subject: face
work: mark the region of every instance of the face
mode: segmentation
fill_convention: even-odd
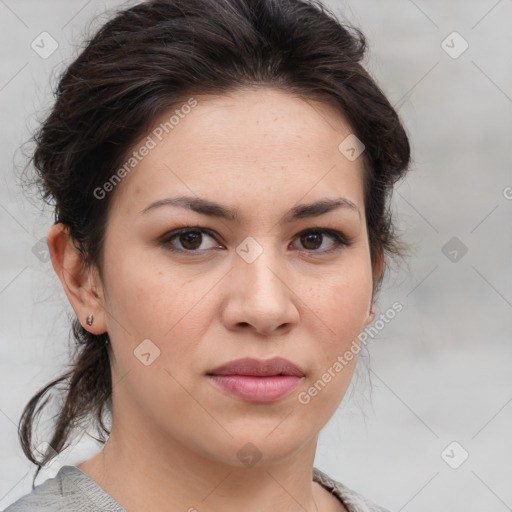
[[[350,161],[337,148],[352,130],[334,108],[268,88],[200,98],[192,109],[185,108],[164,137],[158,127],[170,119],[171,112],[156,120],[151,142],[145,137],[133,150],[146,154],[114,189],[104,248],[104,280],[101,284],[106,326],[111,340],[114,402],[114,426],[119,417],[139,426],[146,439],[158,440],[160,449],[173,442],[210,459],[241,466],[237,452],[250,441],[260,451],[263,463],[286,458],[315,438],[341,402],[351,378],[356,360],[346,361],[341,370],[335,363],[352,347],[371,317],[372,271],[364,211],[362,158]],[[286,358],[302,370],[303,377],[280,379],[294,384],[287,394],[233,395],[208,374],[225,363],[242,358],[269,359],[276,356]],[[230,385],[244,387],[235,378]]]

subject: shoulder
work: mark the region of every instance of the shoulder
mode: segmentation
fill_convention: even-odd
[[[62,466],[55,477],[48,479],[7,507],[3,512],[60,512],[66,510],[72,510],[76,512],[88,512],[95,510],[114,512],[127,512],[100,487],[79,469],[75,466]]]
[[[75,466],[63,466],[55,477],[49,479],[34,488],[33,491],[23,496],[6,508],[3,512],[58,512],[64,510],[71,510],[75,512],[90,511],[91,508],[111,512],[126,512],[119,504]],[[313,473],[313,479],[321,484],[341,500],[350,512],[391,512],[386,509],[375,504],[339,482],[332,479],[326,474],[315,467]]]
[[[390,512],[389,510],[374,503],[360,494],[347,487],[343,484],[332,479],[327,474],[316,468],[313,468],[313,479],[320,483],[341,500],[349,512]]]
[[[62,481],[59,475],[48,479],[41,484],[36,486],[31,492],[23,496],[6,508],[3,512],[51,512],[59,510],[62,503],[63,492],[62,489]]]

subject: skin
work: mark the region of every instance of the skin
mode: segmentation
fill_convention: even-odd
[[[372,285],[382,271],[382,257],[372,269],[364,209],[362,157],[350,162],[337,147],[352,130],[334,107],[269,88],[239,90],[228,95],[202,97],[188,115],[114,188],[104,251],[104,282],[95,268],[85,268],[62,223],[54,225],[47,234],[53,266],[82,325],[93,334],[109,333],[113,384],[113,419],[111,436],[101,452],[78,466],[129,512],[141,510],[256,511],[286,510],[290,512],[346,510],[340,502],[311,478],[318,434],[338,407],[348,387],[357,359],[353,360],[305,406],[298,401],[298,393],[307,390],[349,347],[358,334],[373,320]],[[213,385],[206,373],[226,362],[243,357],[267,359],[277,355],[289,359],[304,370],[305,377],[293,393],[273,403],[250,403],[226,394]],[[240,222],[212,217],[183,208],[163,206],[140,212],[156,200],[184,195],[201,197],[238,210]],[[299,204],[341,197],[349,200],[359,209],[339,208],[321,215],[280,224],[286,213]],[[163,244],[162,236],[187,225],[212,230],[193,244],[179,236]],[[338,230],[351,245],[336,247],[334,237],[319,234],[309,242],[300,234],[311,227]],[[133,354],[144,339],[149,339],[161,352],[147,367]],[[250,235],[264,251],[249,264],[235,250]],[[247,468],[236,453],[250,441],[262,456],[256,464]],[[92,327],[84,322],[91,312],[95,316]],[[166,112],[154,125],[170,117]]]

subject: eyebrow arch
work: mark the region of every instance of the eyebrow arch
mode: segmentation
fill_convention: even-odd
[[[240,217],[237,209],[231,209],[212,201],[196,197],[181,196],[173,198],[167,198],[155,201],[143,209],[140,213],[145,213],[156,208],[164,206],[179,207],[189,209],[201,214],[237,222],[240,222]],[[361,213],[355,204],[351,201],[345,198],[340,197],[335,199],[324,199],[308,204],[303,204],[293,207],[279,223],[288,223],[296,220],[301,219],[319,216],[339,208],[343,208],[357,213],[361,220]]]

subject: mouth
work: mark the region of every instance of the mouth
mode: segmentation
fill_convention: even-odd
[[[250,358],[245,358],[232,361],[224,364],[209,372],[208,375],[241,375],[258,377],[289,376],[304,377],[304,373],[301,368],[285,358],[275,357],[267,360],[261,360]]]
[[[241,359],[229,362],[206,374],[216,386],[225,393],[248,402],[258,402],[262,403],[275,401],[286,396],[301,383],[306,376],[301,368],[288,360],[277,357],[265,361],[249,358]]]

